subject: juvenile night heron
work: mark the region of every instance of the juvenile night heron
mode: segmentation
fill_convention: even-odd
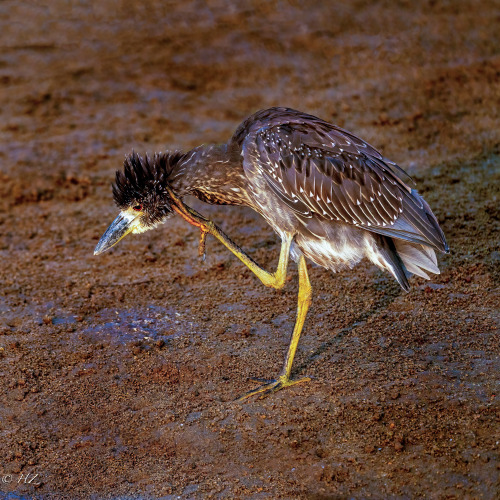
[[[121,212],[101,238],[94,253],[100,254],[115,244],[128,233],[139,233],[158,226],[175,212],[201,230],[200,255],[204,254],[206,234],[212,234],[235,255],[267,286],[279,289],[284,286],[289,255],[298,263],[299,285],[297,318],[282,370],[277,378],[245,394],[241,399],[255,394],[271,392],[309,379],[290,379],[292,364],[312,295],[305,258],[332,271],[354,266],[365,256],[377,266],[390,272],[405,291],[409,290],[408,278],[413,274],[429,279],[427,272],[439,273],[435,251],[448,252],[448,247],[437,220],[426,201],[408,185],[412,181],[402,169],[371,146],[351,133],[316,117],[289,108],[272,108],[257,112],[241,124],[227,144],[200,146],[186,153],[176,152],[157,153],[151,158],[132,154],[125,159],[124,172],[118,171],[113,189],[114,199]],[[182,198],[190,194],[207,203],[249,206],[263,216],[281,238],[282,244],[277,269],[273,274],[263,269],[221,231],[215,224],[184,204]]]

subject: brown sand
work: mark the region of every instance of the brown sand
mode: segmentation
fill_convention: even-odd
[[[0,3],[0,250],[1,254],[0,337],[0,498],[141,498],[416,498],[496,498],[499,485],[499,339],[498,335],[500,108],[499,4],[493,1],[278,2],[259,0],[244,2],[77,1],[23,2],[7,0]],[[291,106],[333,121],[366,139],[410,172],[440,220],[452,252],[439,258],[442,274],[429,281],[412,279],[412,291],[405,295],[391,277],[366,264],[338,275],[310,266],[314,298],[294,366],[294,376],[312,375],[313,381],[260,400],[234,404],[233,399],[256,385],[248,377],[271,377],[279,372],[294,320],[297,289],[296,266],[284,291],[267,290],[221,245],[209,238],[207,263],[197,262],[197,232],[177,217],[155,232],[128,238],[110,252],[94,258],[93,246],[116,214],[109,186],[126,153],[192,147],[203,142],[225,142],[242,119],[256,110],[274,105]],[[213,219],[260,263],[271,270],[277,262],[279,243],[267,224],[251,210],[199,204],[194,206]]]

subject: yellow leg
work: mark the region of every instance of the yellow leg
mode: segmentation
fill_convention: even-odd
[[[180,215],[191,224],[200,229],[201,233],[199,249],[200,256],[204,255],[206,235],[210,233],[222,243],[236,256],[267,286],[279,289],[283,287],[285,283],[292,236],[288,237],[282,241],[279,261],[277,269],[274,273],[270,273],[263,269],[211,221],[207,219],[186,205],[181,200],[177,198],[171,190],[167,188],[173,203],[172,207]],[[269,394],[285,387],[310,380],[309,376],[295,380],[290,379],[291,369],[305,319],[311,302],[312,292],[304,256],[301,256],[299,262],[299,285],[297,317],[288,350],[281,373],[276,380],[269,380],[262,386],[243,395],[238,401],[242,401],[250,396],[262,393]]]
[[[200,229],[201,233],[199,249],[200,256],[204,256],[206,234],[210,233],[222,243],[252,271],[261,281],[266,286],[278,289],[282,289],[285,283],[292,236],[288,237],[282,241],[280,256],[277,268],[275,272],[271,273],[263,269],[236,244],[216,225],[191,208],[186,205],[179,199],[167,188],[171,197],[174,202],[173,209],[186,220],[191,224]]]
[[[290,379],[291,370],[293,361],[299,341],[301,333],[309,307],[311,303],[312,291],[308,276],[306,262],[304,256],[301,256],[299,263],[299,282],[298,305],[297,316],[296,321],[283,367],[281,372],[277,379],[268,381],[263,385],[256,389],[248,392],[236,401],[242,401],[251,396],[262,393],[264,395],[277,391],[285,387],[310,380],[308,376],[294,381]]]

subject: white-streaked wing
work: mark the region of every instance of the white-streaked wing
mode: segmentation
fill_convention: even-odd
[[[309,115],[285,108],[274,108],[254,115],[240,126],[232,141],[241,144],[245,161],[253,161],[275,194],[301,217],[317,216],[358,226],[373,232],[428,245],[440,250],[446,249],[444,236],[430,208],[420,195],[407,184],[410,179],[405,172],[392,162],[386,159],[374,148],[354,135],[329,123]]]

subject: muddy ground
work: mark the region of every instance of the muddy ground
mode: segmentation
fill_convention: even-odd
[[[496,498],[499,486],[499,339],[498,335],[500,108],[499,5],[494,1],[364,2],[240,2],[80,1],[21,2],[7,0],[0,3],[0,376],[0,498],[257,498]],[[413,278],[411,293],[403,293],[391,277],[366,264],[338,275],[310,266],[314,298],[294,365],[294,376],[310,375],[314,379],[263,399],[236,403],[232,400],[256,385],[249,377],[271,377],[279,372],[294,321],[298,276],[293,265],[284,291],[268,290],[219,243],[209,239],[207,262],[197,262],[197,232],[178,217],[154,232],[128,237],[110,252],[94,258],[93,247],[116,213],[109,186],[126,153],[189,148],[204,142],[225,142],[242,119],[256,110],[274,105],[289,106],[310,112],[352,130],[411,172],[442,224],[452,251],[439,257],[442,274],[428,282]],[[269,270],[276,265],[280,245],[268,225],[251,210],[194,203]]]

